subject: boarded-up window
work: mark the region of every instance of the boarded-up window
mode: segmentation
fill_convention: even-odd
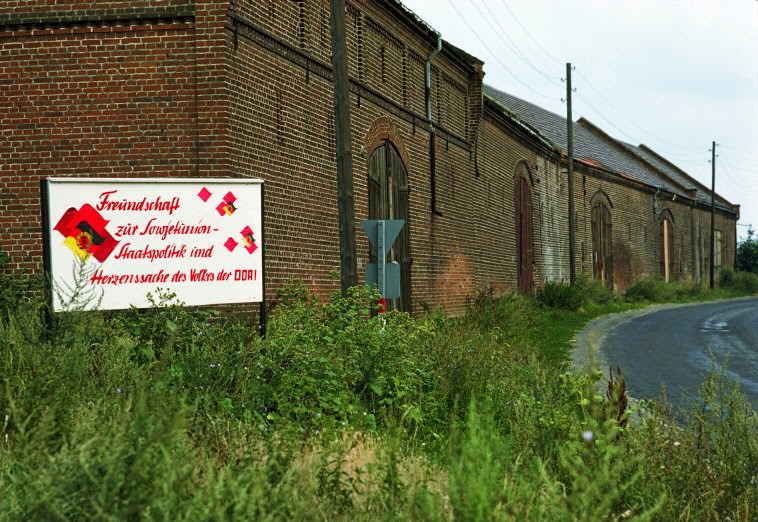
[[[400,279],[401,293],[400,298],[387,302],[387,308],[411,311],[411,286],[410,273],[412,260],[410,251],[409,228],[409,192],[406,169],[397,151],[390,142],[385,140],[384,144],[375,149],[369,160],[368,204],[369,210],[369,219],[376,220],[401,219],[405,220],[405,224],[388,255],[387,261],[397,261],[400,265]],[[369,258],[371,262],[376,262],[376,250],[371,246]]]
[[[526,166],[522,162],[517,169],[515,180],[515,209],[517,249],[517,283],[519,294],[531,294],[533,287],[533,266],[534,262],[533,245],[533,219],[532,191],[528,179],[529,173]]]
[[[594,204],[592,211],[592,230],[593,252],[593,261],[594,275],[596,279],[603,281],[608,288],[612,289],[613,284],[612,273],[613,269],[612,264],[612,230],[611,215],[607,206],[602,201]]]
[[[715,230],[714,239],[714,270],[718,272],[722,267],[723,236],[721,230]]]
[[[662,279],[667,282],[675,279],[674,260],[674,241],[673,220],[667,210],[660,220],[659,232],[660,242],[660,274]]]

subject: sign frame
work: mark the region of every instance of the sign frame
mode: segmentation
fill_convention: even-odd
[[[40,179],[40,193],[44,272],[48,282],[50,309],[52,313],[64,311],[59,284],[69,281],[63,275],[63,263],[70,259],[72,272],[78,258],[93,271],[88,287],[106,297],[105,303],[86,303],[80,310],[112,310],[149,307],[145,296],[159,287],[172,292],[189,306],[200,306],[256,303],[260,305],[259,334],[265,335],[266,266],[265,259],[265,183],[259,178],[148,178],[48,177]],[[110,283],[102,283],[103,266],[136,274],[108,275]],[[161,275],[156,283],[150,277],[153,272]],[[150,270],[151,274],[140,274],[140,270]],[[200,278],[199,272],[211,279]],[[106,194],[113,194],[110,203]],[[121,203],[117,197],[126,196]],[[168,280],[169,271],[174,275]]]

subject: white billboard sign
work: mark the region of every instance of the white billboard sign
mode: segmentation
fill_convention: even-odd
[[[122,179],[50,178],[43,182],[47,267],[53,286],[53,310],[58,311],[70,309],[76,294],[89,296],[84,309],[119,309],[150,306],[147,293],[155,294],[157,288],[176,294],[176,298],[188,305],[198,305],[263,302],[263,183],[259,180],[236,179]]]

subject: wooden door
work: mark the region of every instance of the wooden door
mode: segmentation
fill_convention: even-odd
[[[533,287],[533,229],[532,224],[533,212],[531,187],[524,176],[517,176],[515,190],[516,202],[516,228],[517,250],[517,283],[519,294],[531,294]]]
[[[669,282],[673,277],[673,247],[674,243],[672,222],[665,218],[660,221],[660,243],[661,275],[664,281]]]
[[[387,301],[387,309],[396,309],[411,312],[411,267],[412,261],[410,247],[409,224],[409,191],[406,169],[397,151],[388,141],[385,144],[375,149],[369,160],[369,178],[368,187],[369,219],[376,220],[401,219],[405,220],[405,224],[388,254],[387,261],[394,261],[400,264],[400,298]],[[375,248],[370,247],[370,262],[376,262],[376,255]]]
[[[593,207],[592,214],[592,229],[593,259],[594,273],[596,278],[604,282],[607,288],[613,289],[612,268],[612,228],[610,211],[604,204],[598,203]]]

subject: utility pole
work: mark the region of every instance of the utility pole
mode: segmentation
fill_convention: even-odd
[[[575,254],[574,194],[573,185],[573,132],[572,109],[571,63],[569,61],[566,65],[566,91],[567,113],[567,130],[568,152],[568,196],[569,218],[569,232],[568,236],[569,244],[569,257],[570,285],[575,287],[576,281]]]
[[[715,218],[715,161],[716,155],[715,151],[717,142],[713,141],[711,150],[712,154],[711,162],[712,166],[712,176],[711,199],[711,217],[710,230],[711,234],[710,245],[710,281],[709,279],[710,288],[713,289],[715,282]]]
[[[349,81],[347,66],[345,15],[345,0],[331,0],[331,34],[334,95],[335,136],[339,221],[341,276],[341,289],[343,296],[347,294],[348,288],[357,284],[357,273],[352,165]]]

